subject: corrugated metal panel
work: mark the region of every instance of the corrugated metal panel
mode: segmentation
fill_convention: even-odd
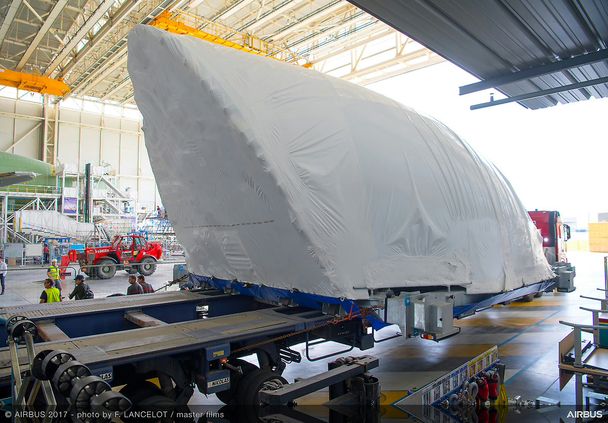
[[[456,1],[434,0],[348,0],[352,3],[382,20],[481,79],[487,79],[518,71],[532,68],[607,48],[608,40],[608,2],[604,0],[462,0]],[[608,63],[603,61],[503,85],[497,88],[509,97],[591,80],[602,77],[608,77]],[[608,97],[608,84],[601,84],[522,101],[522,105],[534,109],[596,97]]]

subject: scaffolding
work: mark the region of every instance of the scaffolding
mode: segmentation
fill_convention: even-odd
[[[27,244],[39,242],[41,237],[35,234],[24,234],[15,229],[15,217],[16,213],[26,210],[58,210],[58,202],[61,197],[57,192],[53,193],[32,192],[27,190],[32,188],[30,187],[22,186],[22,188],[29,188],[22,191],[13,189],[18,186],[13,186],[11,191],[0,191],[0,196],[2,200],[2,214],[0,218],[1,238],[3,244],[10,242]]]
[[[147,240],[159,242],[162,244],[164,252],[172,256],[180,256],[184,255],[183,248],[178,242],[172,223],[167,217],[160,217],[155,213],[146,213],[139,216],[138,233],[144,236]]]

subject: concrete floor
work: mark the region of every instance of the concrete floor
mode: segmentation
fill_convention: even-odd
[[[372,373],[380,378],[383,394],[383,404],[390,404],[404,396],[406,390],[422,386],[488,349],[493,345],[498,345],[500,358],[507,365],[506,386],[509,397],[519,395],[523,398],[532,400],[540,396],[561,400],[563,404],[574,404],[572,381],[562,393],[558,388],[558,359],[557,344],[568,332],[568,328],[558,324],[559,320],[591,323],[590,313],[580,311],[579,306],[598,308],[599,303],[579,298],[581,294],[599,296],[595,288],[603,286],[603,254],[591,253],[571,253],[569,259],[577,268],[576,286],[578,290],[571,294],[560,293],[546,294],[530,303],[513,303],[507,306],[498,306],[456,322],[462,329],[461,334],[437,343],[420,339],[395,339],[377,345],[373,350],[364,352],[354,351],[347,355],[373,354],[380,358],[380,367]],[[9,271],[6,294],[0,297],[0,306],[14,305],[37,302],[45,275],[45,269],[33,271]],[[125,293],[128,284],[126,272],[119,272],[112,280],[94,280],[88,282],[98,298],[117,292]],[[289,365],[284,375],[289,382],[298,377],[305,377],[327,370],[327,360],[308,362],[304,360],[299,364]],[[161,265],[155,274],[147,279],[156,289],[172,279],[172,265]],[[323,403],[327,399],[326,392],[320,392],[299,400],[300,405]],[[221,404],[214,396],[207,397],[196,393],[191,404]],[[313,347],[312,355],[321,355],[336,347],[330,346]],[[73,287],[73,281],[67,281],[64,290],[68,293]],[[303,345],[296,348],[304,355]]]

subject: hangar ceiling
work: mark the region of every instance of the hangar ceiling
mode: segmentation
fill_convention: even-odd
[[[319,71],[364,85],[437,63],[444,59],[345,0],[1,0],[0,6],[0,61],[2,68],[62,79],[71,88],[73,96],[93,98],[114,103],[126,104],[133,103],[132,87],[128,76],[126,35],[136,24],[149,24],[166,10],[177,21],[187,14],[234,29],[234,33],[226,36],[232,41],[240,34],[247,34],[289,50],[299,62],[307,63]],[[210,31],[211,25],[205,24],[200,27]]]

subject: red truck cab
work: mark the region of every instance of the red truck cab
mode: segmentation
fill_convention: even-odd
[[[539,231],[543,239],[543,246],[544,252],[549,264],[554,265],[557,263],[567,263],[566,248],[566,243],[570,238],[570,227],[562,222],[559,211],[542,211],[536,210],[534,211],[529,211],[528,214]]]

